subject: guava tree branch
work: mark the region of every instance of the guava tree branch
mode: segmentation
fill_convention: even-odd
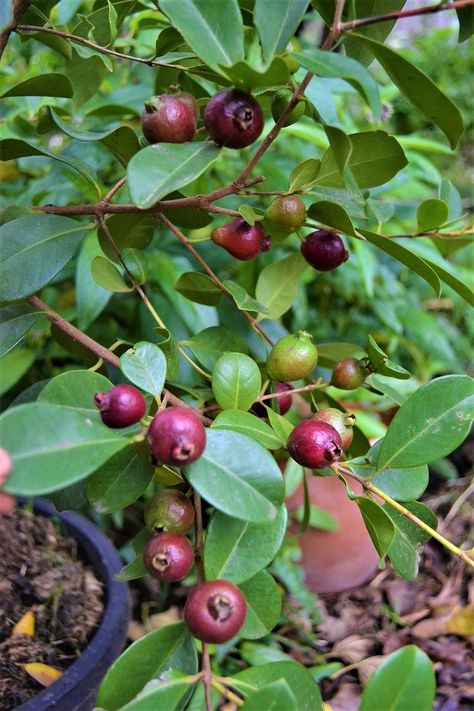
[[[346,22],[340,24],[340,29],[342,33],[361,27],[388,21],[429,14],[432,14],[447,10],[456,10],[474,5],[474,0],[455,0],[452,2],[443,2],[436,4],[395,12],[365,18],[361,18]]]
[[[346,467],[336,465],[332,468],[335,472],[351,478],[359,482],[364,489],[380,498],[386,503],[404,516],[417,526],[439,542],[442,546],[461,559],[465,564],[474,569],[474,561],[466,552],[455,545],[397,501],[362,477]]]
[[[12,24],[9,26],[0,33],[0,58],[1,58],[11,33],[17,29],[17,24],[21,16],[28,8],[31,4],[33,0],[13,0],[12,5]]]
[[[85,38],[51,28],[40,26],[18,24],[14,29],[18,32],[39,32],[54,35],[90,48],[102,54],[110,55],[117,58],[145,64],[149,66],[162,66],[184,70],[186,67],[157,60],[136,57],[132,55],[124,54],[97,44]]]
[[[110,350],[103,346],[66,320],[50,307],[36,296],[33,295],[25,299],[31,305],[44,313],[48,320],[78,343],[79,343],[100,358],[114,367],[120,370],[120,359]],[[169,403],[176,406],[190,407],[187,404],[168,390],[162,390],[167,397]],[[205,424],[209,425],[212,421],[196,410]]]

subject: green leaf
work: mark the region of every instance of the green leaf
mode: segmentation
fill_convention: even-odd
[[[448,218],[448,205],[444,200],[436,199],[427,199],[418,206],[417,213],[417,228],[418,232],[423,232],[435,230],[445,223]]]
[[[295,697],[284,678],[269,684],[260,689],[256,692],[250,694],[242,706],[242,711],[262,711],[263,708],[267,711],[299,711]]]
[[[236,87],[249,93],[253,90],[259,87],[279,86],[289,83],[289,75],[288,68],[284,60],[280,57],[275,57],[268,68],[263,72],[259,56],[257,60],[258,69],[254,69],[247,61],[240,61],[231,67],[225,70],[226,75]]]
[[[6,161],[28,156],[42,156],[59,161],[76,171],[94,188],[100,197],[101,191],[95,176],[90,171],[89,167],[71,158],[69,158],[60,153],[54,153],[41,146],[33,145],[24,140],[8,138],[0,141],[0,153],[2,160]],[[51,215],[47,216],[43,217],[56,217],[59,219],[70,219]]]
[[[0,308],[0,358],[12,350],[24,337],[33,326],[41,317],[42,312],[30,306],[20,304]]]
[[[375,476],[376,469],[375,464],[383,439],[381,439],[374,444],[364,457],[357,458],[351,461],[351,467],[359,476],[368,477],[374,485],[393,498],[398,501],[411,501],[417,499],[425,492],[429,479],[428,465],[424,464],[415,467],[397,468],[387,468]]]
[[[177,2],[173,0],[161,0],[160,8],[169,18],[174,26],[182,35],[191,48],[206,64],[217,72],[222,73],[222,66],[231,66],[244,58],[243,31],[243,24],[237,0],[181,0]]]
[[[295,301],[300,279],[308,266],[306,261],[298,251],[280,261],[269,264],[261,271],[257,281],[256,290],[256,297],[268,310],[268,318],[277,319],[287,311]]]
[[[11,221],[0,227],[1,258],[0,269],[0,301],[10,301],[22,298],[34,293],[50,281],[74,255],[79,244],[90,227],[70,218],[53,215],[28,215]]]
[[[474,292],[462,281],[450,272],[445,269],[436,262],[423,257],[424,260],[438,276],[441,281],[442,281],[462,297],[466,302],[472,306],[474,306]]]
[[[29,403],[7,410],[0,418],[2,433],[2,443],[12,456],[14,466],[5,488],[10,493],[27,496],[43,494],[58,490],[84,478],[100,466],[108,459],[128,444],[127,438],[119,436],[112,430],[99,423],[93,422],[86,418],[79,412],[60,406],[43,403]],[[27,430],[29,437],[24,437]]]
[[[297,165],[293,170],[290,175],[288,187],[288,192],[291,193],[297,190],[303,190],[312,185],[313,184],[320,169],[321,163],[319,159],[310,158]]]
[[[209,370],[213,369],[217,361],[224,352],[247,352],[247,345],[237,334],[221,326],[212,326],[201,331],[195,335],[184,344],[188,346],[203,366]]]
[[[254,210],[251,206],[247,204],[242,204],[244,205],[239,206],[238,211],[242,217],[249,225],[254,226],[256,218],[256,214]]]
[[[419,556],[421,549],[421,544],[429,539],[430,535],[420,528],[403,514],[387,505],[386,509],[395,526],[395,537],[389,550],[388,555],[397,573],[406,580],[414,580],[418,574]],[[437,526],[437,519],[433,512],[426,505],[416,502],[405,502],[404,507],[435,530]]]
[[[147,280],[147,275],[144,257],[139,250],[127,247],[122,250],[122,260],[127,270],[133,277],[138,284],[141,285],[145,284]]]
[[[433,289],[436,295],[439,296],[441,287],[437,274],[435,272],[427,262],[403,246],[397,241],[366,230],[359,230],[360,233],[372,244],[408,267],[415,272],[429,284]]]
[[[99,255],[99,256],[94,257],[91,263],[91,273],[96,283],[103,288],[111,292],[120,293],[130,292],[133,291],[133,287],[128,286],[123,277],[121,272],[116,265],[103,256]]]
[[[222,409],[248,410],[259,395],[261,384],[261,375],[257,364],[247,354],[226,352],[217,360],[212,373],[212,389],[217,402]]]
[[[360,711],[374,711],[382,708],[386,711],[405,711],[409,708],[418,711],[431,711],[434,703],[436,686],[434,670],[431,660],[422,650],[412,644],[398,649],[383,660],[370,677],[364,689],[361,702]]]
[[[73,90],[70,81],[65,75],[57,73],[44,73],[33,77],[17,84],[4,93],[1,98],[17,96],[41,96],[62,97],[69,98],[73,96]]]
[[[106,221],[107,227],[117,247],[120,252],[127,247],[132,247],[139,250],[144,250],[151,242],[157,223],[155,218],[148,214],[132,213],[111,215]],[[108,238],[99,226],[98,235],[99,243],[105,255],[111,260],[118,263],[119,260],[115,251],[112,247]]]
[[[321,77],[341,78],[353,85],[369,105],[375,121],[379,119],[380,107],[380,101],[378,85],[366,68],[354,59],[332,52],[328,52],[318,49],[308,49],[301,53],[292,54],[299,63],[308,70]]]
[[[294,427],[293,423],[291,422],[285,417],[276,412],[270,407],[264,404],[270,424],[278,437],[279,437],[283,447],[286,447],[288,438]]]
[[[146,683],[156,678],[167,669],[173,668],[189,674],[197,673],[197,656],[192,636],[182,622],[164,627],[149,633],[132,644],[125,651],[108,670],[100,686],[96,704],[107,711],[115,711],[134,698],[143,688]]]
[[[166,376],[166,359],[161,349],[157,346],[148,342],[143,341],[137,343],[123,354],[120,359],[121,367],[124,374],[133,384],[150,393],[156,398],[160,396],[163,389]]]
[[[356,502],[362,515],[366,527],[374,545],[379,555],[383,559],[389,550],[395,535],[395,528],[390,518],[383,508],[373,500],[366,497],[356,497]]]
[[[97,513],[110,513],[121,510],[136,501],[143,493],[153,477],[154,468],[140,457],[133,446],[129,446],[114,456],[88,478],[87,485],[87,496],[91,505]]]
[[[244,625],[238,634],[245,639],[258,639],[270,633],[280,620],[282,598],[281,591],[272,576],[265,570],[261,570],[257,575],[239,586],[243,593],[247,604],[247,614]]]
[[[142,555],[139,556],[123,567],[119,572],[114,575],[114,580],[121,582],[128,582],[129,580],[133,580],[142,578],[148,575],[147,569],[145,567]]]
[[[354,177],[359,188],[368,188],[381,185],[387,182],[406,166],[408,162],[400,145],[396,139],[382,130],[357,133],[349,135],[353,149],[346,166]],[[311,184],[315,186],[320,186],[334,188],[346,188],[345,181],[341,175],[339,165],[332,148],[328,148],[322,158],[320,170]]]
[[[90,233],[82,243],[76,265],[76,305],[77,327],[82,330],[86,330],[88,327],[104,309],[111,297],[111,292],[100,286],[95,280],[92,275],[91,265],[94,258],[103,255],[95,233]]]
[[[410,467],[427,463],[444,456],[454,450],[468,435],[474,412],[474,394],[473,379],[466,375],[449,375],[437,378],[421,387],[405,401],[391,423],[379,452],[376,465],[378,471],[388,468]]]
[[[282,506],[273,520],[263,523],[254,523],[233,518],[218,511],[214,512],[209,525],[206,538],[204,552],[204,564],[207,579],[215,579],[222,578],[238,584],[247,580],[271,563],[282,543],[286,531],[287,519],[286,507]]]
[[[308,526],[328,531],[335,531],[340,529],[339,525],[335,518],[323,509],[317,506],[308,506],[308,520],[307,525],[301,527],[301,529],[306,530]],[[296,520],[303,523],[305,515],[305,507],[300,505],[294,512],[294,516]],[[287,480],[287,468],[285,471],[285,483]],[[308,482],[305,477],[303,480],[303,485]],[[304,490],[306,500],[306,491],[307,487],[305,485]]]
[[[29,349],[18,346],[2,357],[0,364],[0,396],[9,391],[29,369],[35,360],[35,352]]]
[[[190,483],[206,501],[222,512],[245,521],[264,522],[275,518],[284,496],[284,481],[278,466],[270,453],[260,445],[241,433],[210,428],[207,433],[206,447],[201,457],[195,462],[186,468],[186,477]]]
[[[269,65],[274,55],[283,51],[297,28],[306,11],[308,4],[307,0],[280,0],[276,2],[272,0],[256,0],[254,8],[254,23],[259,36],[265,62]]]
[[[460,44],[470,38],[474,33],[474,6],[467,6],[465,7],[460,7],[456,9],[459,25],[459,33],[458,40]]]
[[[340,360],[347,357],[355,356],[359,356],[363,353],[363,349],[359,346],[350,343],[338,342],[330,343],[318,344],[318,363],[321,367],[332,368]]]
[[[174,669],[170,669],[163,672],[158,678],[151,681],[139,695],[125,706],[123,707],[122,711],[149,711],[152,709],[165,709],[168,711],[178,711],[183,708],[184,701],[193,691],[196,681],[193,676],[183,675],[178,672]]]
[[[281,442],[269,425],[260,418],[253,414],[235,409],[228,409],[223,412],[219,413],[212,423],[212,427],[222,429],[226,429],[240,432],[250,437],[268,449],[277,449],[281,448]]]
[[[236,674],[233,678],[234,686],[241,689],[244,693],[249,693],[247,684],[251,684],[259,689],[273,682],[284,679],[288,685],[296,699],[298,711],[323,711],[322,701],[319,689],[308,670],[300,664],[294,661],[277,661],[248,668]],[[246,683],[239,686],[240,681]]]
[[[390,78],[403,94],[415,107],[444,132],[450,142],[451,148],[455,148],[464,131],[464,126],[462,116],[458,108],[438,87],[429,77],[400,55],[388,47],[367,37],[356,36],[366,45],[383,67]]]
[[[243,287],[236,283],[230,280],[225,280],[222,282],[231,295],[236,305],[239,310],[256,312],[262,314],[267,315],[269,312],[267,308],[249,295]]]
[[[174,289],[190,300],[201,304],[210,305],[218,305],[222,297],[222,292],[208,275],[195,272],[186,272],[180,275],[175,285]]]
[[[79,412],[85,417],[97,422],[101,422],[100,413],[94,401],[94,395],[98,392],[106,392],[113,387],[112,382],[98,373],[82,370],[72,370],[60,374],[49,381],[38,396],[37,401],[62,406]]]
[[[170,192],[188,184],[197,178],[219,157],[220,151],[218,147],[209,142],[190,142],[181,144],[156,144],[143,149],[133,156],[128,165],[127,171],[128,181],[131,197],[134,204],[141,209],[148,209]],[[183,6],[193,0],[183,0],[179,7]]]
[[[356,232],[351,219],[347,212],[340,205],[326,201],[320,201],[311,205],[308,210],[308,215],[313,219],[325,225],[339,230],[346,234],[355,236]]]

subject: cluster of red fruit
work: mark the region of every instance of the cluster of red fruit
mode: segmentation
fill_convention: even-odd
[[[220,91],[208,101],[202,119],[209,135],[216,144],[234,149],[239,149],[251,145],[260,135],[263,129],[264,121],[261,107],[251,95],[236,89]],[[142,118],[142,129],[147,140],[152,144],[157,142],[180,143],[193,140],[196,132],[199,109],[193,96],[180,90],[179,86],[170,87],[170,93],[154,97],[146,103]],[[260,222],[251,225],[239,217],[212,231],[211,237],[214,242],[225,249],[235,258],[246,261],[269,249],[271,241]],[[332,230],[319,229],[306,236],[301,245],[301,253],[308,263],[320,272],[333,270],[347,260],[349,255],[340,236]],[[293,231],[302,227],[306,219],[305,205],[298,195],[290,194],[281,196],[274,200],[265,214],[266,219],[282,228]],[[277,120],[288,104],[288,90],[283,97],[281,92],[276,92],[272,105],[273,117]],[[304,100],[291,113],[284,125],[288,125],[297,119],[304,111]]]

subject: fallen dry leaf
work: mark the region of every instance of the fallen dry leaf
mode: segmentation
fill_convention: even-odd
[[[333,657],[341,659],[349,664],[353,664],[366,658],[369,652],[374,645],[373,640],[360,637],[356,635],[350,635],[336,644],[333,648],[331,652],[326,655],[329,658]]]
[[[62,676],[63,672],[60,670],[45,664],[36,662],[24,664],[24,668],[28,675],[30,676],[43,686],[48,687],[56,681]]]

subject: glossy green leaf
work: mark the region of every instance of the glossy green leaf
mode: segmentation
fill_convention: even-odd
[[[256,298],[269,310],[268,318],[277,319],[282,315],[293,305],[299,285],[299,281],[309,265],[298,251],[282,260],[269,264],[261,271],[257,281],[256,290]]]
[[[14,466],[5,488],[10,493],[28,496],[43,494],[58,490],[82,479],[99,467],[108,459],[127,445],[128,441],[100,423],[92,422],[81,413],[69,408],[41,402],[25,404],[6,411],[0,418],[0,423],[2,430],[2,444],[12,455]],[[28,437],[24,436],[25,430],[29,433]]]
[[[242,217],[249,225],[254,226],[256,218],[256,214],[254,210],[251,206],[247,204],[242,204],[244,205],[239,206],[238,211]]]
[[[272,0],[256,0],[254,8],[254,23],[259,36],[265,62],[269,65],[274,55],[283,51],[296,30],[306,11],[308,4],[307,0],[280,0],[276,2]]]
[[[359,356],[363,353],[363,349],[361,347],[354,344],[342,342],[317,344],[318,352],[318,364],[323,367],[329,368],[333,368],[338,361],[344,358],[354,356]]]
[[[159,7],[170,19],[174,27],[178,30],[195,53],[209,66],[222,74],[221,66],[231,66],[244,58],[243,33],[243,24],[237,0],[181,0],[177,2],[173,0],[162,0]]]
[[[386,512],[392,520],[395,526],[395,536],[388,553],[390,559],[397,573],[406,580],[413,580],[418,576],[419,556],[422,548],[421,544],[429,539],[430,535],[420,528],[403,514],[387,505]],[[437,526],[437,519],[433,512],[426,505],[416,502],[405,502],[404,507],[435,530]]]
[[[266,570],[262,570],[239,586],[243,592],[247,605],[247,613],[244,625],[239,634],[246,639],[258,639],[270,633],[278,623],[281,614],[282,598],[282,593],[274,579]]]
[[[23,304],[0,307],[0,358],[7,353],[19,343],[33,326],[41,317],[41,312],[34,308]]]
[[[142,555],[139,556],[123,567],[119,572],[114,575],[114,580],[121,582],[125,582],[142,578],[149,574],[146,569],[144,564]]]
[[[241,520],[255,522],[264,522],[275,518],[284,496],[284,481],[278,466],[270,453],[255,441],[240,433],[210,428],[207,433],[206,447],[202,456],[195,462],[186,468],[186,477],[191,485],[199,492],[204,499],[220,511]]]
[[[236,333],[222,326],[212,326],[201,331],[195,335],[185,343],[191,350],[203,366],[209,370],[213,369],[217,361],[224,352],[247,352],[247,344]]]
[[[431,198],[424,201],[418,206],[416,215],[417,217],[417,228],[418,232],[422,232],[435,230],[445,223],[448,218],[448,204],[443,200]]]
[[[275,433],[279,438],[283,447],[285,447],[289,436],[294,427],[293,423],[291,422],[285,417],[275,412],[272,408],[267,405],[264,405],[266,409],[269,422]]]
[[[35,360],[35,352],[29,349],[17,346],[1,358],[0,365],[0,395],[2,395],[10,390],[21,378],[29,369]]]
[[[17,84],[4,93],[1,98],[20,96],[49,96],[70,98],[73,94],[72,86],[69,80],[65,75],[57,73],[44,73],[33,77]]]
[[[340,205],[326,201],[321,201],[312,204],[308,210],[308,215],[313,219],[321,223],[326,226],[332,227],[341,231],[345,234],[352,235],[356,235],[355,229],[351,219],[347,212]]]
[[[186,272],[181,274],[176,283],[174,289],[190,300],[201,304],[210,305],[218,305],[222,297],[222,292],[208,275],[195,272]]]
[[[349,134],[353,149],[348,161],[347,166],[354,178],[359,188],[369,188],[384,184],[390,180],[401,170],[406,166],[408,162],[400,145],[394,137],[383,131],[378,130]],[[320,170],[311,184],[318,187],[345,188],[345,181],[341,175],[339,165],[332,149],[328,148],[322,157]]]
[[[305,189],[313,184],[317,176],[321,166],[321,161],[318,159],[310,158],[297,165],[293,170],[290,175],[288,187],[288,192]]]
[[[110,513],[121,510],[138,499],[143,493],[153,477],[154,468],[140,457],[133,447],[129,446],[114,456],[88,478],[87,485],[87,496],[91,505],[97,513]]]
[[[277,86],[289,83],[289,75],[288,68],[283,58],[276,56],[265,71],[259,55],[254,63],[257,68],[255,68],[246,61],[239,61],[231,67],[225,69],[225,74],[237,88],[250,93],[255,89],[259,87]]]
[[[249,695],[242,707],[242,711],[262,711],[263,708],[267,711],[298,711],[296,699],[293,693],[284,678],[269,684]]]
[[[286,531],[287,519],[286,507],[282,506],[273,520],[263,523],[254,523],[233,518],[217,510],[213,515],[209,525],[204,548],[204,564],[207,579],[223,578],[238,584],[247,580],[271,563],[281,545]]]
[[[356,497],[356,502],[362,515],[364,522],[373,543],[380,557],[383,559],[389,550],[395,535],[395,528],[390,518],[382,507],[373,500],[366,497]]]
[[[173,669],[165,671],[157,678],[150,681],[146,687],[138,696],[123,707],[122,711],[151,711],[151,709],[165,709],[168,711],[178,711],[183,708],[185,697],[189,696],[193,689],[196,683],[195,677],[182,674]]]
[[[76,312],[77,320],[76,324],[79,329],[84,330],[93,322],[106,306],[112,295],[110,291],[100,286],[93,277],[91,268],[94,258],[103,255],[95,233],[90,233],[82,243],[76,265]]]
[[[71,258],[90,227],[68,217],[52,215],[28,215],[11,221],[0,227],[1,260],[0,265],[0,300],[7,301],[18,299],[32,294],[50,281]]]
[[[393,498],[398,501],[411,501],[419,498],[425,492],[429,479],[428,465],[424,464],[414,467],[398,468],[387,468],[378,474],[374,476],[376,470],[375,466],[375,462],[383,440],[382,438],[372,446],[365,456],[351,461],[351,468],[359,475],[365,477],[370,477],[371,481],[374,485]]]
[[[428,263],[422,259],[416,254],[400,244],[398,241],[364,230],[358,231],[372,244],[411,269],[426,281],[433,289],[436,295],[439,296],[441,288],[438,276]]]
[[[192,142],[180,144],[157,144],[146,147],[133,156],[128,165],[127,171],[128,183],[133,203],[141,209],[149,208],[170,192],[188,184],[197,178],[218,158],[220,151],[213,143],[206,142]],[[179,6],[187,4],[186,0]]]
[[[275,681],[282,679],[286,681],[296,699],[298,711],[323,711],[323,706],[319,688],[306,668],[295,661],[278,661],[248,668],[234,675],[233,679],[236,688],[241,688],[244,693],[249,693],[247,684],[251,684],[259,689]],[[239,687],[239,680],[246,684]]]
[[[470,38],[474,33],[474,7],[471,5],[463,7],[458,7],[456,11],[459,23],[459,32],[458,41],[461,43]]]
[[[122,355],[120,359],[121,367],[124,374],[133,384],[150,393],[157,398],[161,395],[166,377],[166,359],[161,349],[157,346],[148,342],[143,341],[137,343]]]
[[[141,691],[145,684],[157,677],[166,669],[173,668],[189,674],[197,673],[197,655],[192,637],[183,623],[177,623],[149,633],[135,642],[115,661],[106,674],[101,684],[96,704],[107,711],[115,711],[131,700]]]
[[[41,391],[37,398],[38,402],[44,402],[69,408],[79,412],[92,421],[101,422],[100,413],[94,401],[94,397],[97,392],[106,392],[113,387],[112,382],[98,373],[85,370],[72,370],[60,374],[50,380]]]
[[[240,432],[250,437],[268,449],[279,449],[281,446],[281,442],[270,426],[259,417],[249,412],[235,409],[228,409],[223,412],[219,413],[213,422],[212,427],[222,429],[226,429]]]
[[[55,153],[41,146],[31,144],[25,140],[7,138],[0,141],[0,154],[5,161],[28,156],[41,156],[56,160],[63,163],[67,166],[78,172],[88,183],[93,186],[99,196],[101,194],[99,186],[95,177],[91,172],[89,167],[82,163],[74,159],[67,157],[60,153]],[[56,217],[56,219],[68,219],[50,215],[44,215],[43,217]]]
[[[122,257],[123,263],[126,268],[127,272],[131,274],[135,280],[139,285],[143,285],[147,280],[147,275],[144,257],[138,249],[127,247],[122,250]]]
[[[432,661],[420,648],[410,645],[397,650],[384,659],[371,676],[363,691],[360,711],[375,711],[382,708],[386,711],[405,711],[409,708],[418,711],[431,711],[434,703],[436,686],[435,676]]]
[[[453,451],[467,437],[474,414],[474,380],[467,375],[448,375],[437,378],[421,387],[405,401],[391,423],[378,455],[376,465],[378,471],[389,468],[411,467],[431,462]]]
[[[438,87],[429,77],[396,52],[386,46],[367,37],[360,36],[360,40],[364,43],[383,67],[390,78],[408,100],[431,121],[437,125],[445,134],[449,140],[451,148],[455,148],[464,131],[464,126],[462,116],[456,105]]]
[[[261,376],[260,371],[255,361],[245,354],[226,352],[218,359],[212,371],[212,389],[217,402],[222,409],[248,410],[259,395],[261,384]]]
[[[323,509],[317,506],[308,506],[308,515],[307,525],[304,520],[305,516],[305,506],[300,506],[293,513],[296,520],[306,525],[302,525],[300,531],[308,529],[308,526],[328,531],[335,531],[340,528],[335,518]],[[285,483],[287,478],[287,472],[285,469]],[[306,486],[305,488],[305,499],[306,497]],[[307,481],[304,478],[303,484]]]
[[[149,214],[133,213],[122,214],[112,215],[107,219],[106,224],[115,244],[120,252],[127,247],[132,247],[139,250],[144,250],[150,243],[158,221]],[[116,252],[112,247],[108,238],[99,226],[98,235],[99,243],[105,255],[111,260],[115,262],[119,262]]]
[[[111,292],[122,293],[133,291],[133,287],[128,286],[124,279],[121,272],[118,267],[105,257],[100,255],[95,257],[94,257],[91,263],[91,273],[96,283],[103,288]]]
[[[236,305],[239,310],[249,311],[267,315],[269,312],[266,306],[260,303],[248,294],[244,288],[238,284],[230,280],[225,280],[222,282],[231,295]]]
[[[451,288],[465,300],[469,304],[474,307],[474,293],[467,284],[466,284],[446,269],[445,269],[436,262],[423,257],[425,261],[437,275],[439,279]]]

